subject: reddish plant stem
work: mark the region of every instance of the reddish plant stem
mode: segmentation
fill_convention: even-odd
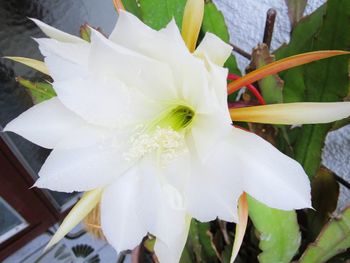
[[[261,105],[265,105],[266,103],[264,99],[256,87],[251,84],[249,84],[246,86],[249,91],[256,97]],[[240,76],[229,73],[228,75],[228,79],[231,80],[236,80],[240,78]]]

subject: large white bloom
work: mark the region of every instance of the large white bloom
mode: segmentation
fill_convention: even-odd
[[[41,169],[36,186],[58,191],[87,191],[98,188],[104,188],[101,201],[101,212],[102,228],[107,239],[118,251],[135,248],[148,232],[157,237],[155,249],[161,262],[178,262],[187,237],[188,219],[192,217],[202,221],[214,220],[217,216],[225,221],[237,222],[237,200],[244,191],[270,207],[287,210],[310,207],[310,188],[308,179],[301,166],[256,135],[233,127],[227,105],[226,79],[228,71],[222,67],[231,52],[231,47],[209,32],[193,54],[188,51],[173,20],[164,30],[154,31],[128,12],[121,12],[116,27],[108,39],[92,29],[91,44],[39,22],[35,21],[51,39],[37,39],[46,64],[54,81],[53,86],[58,96],[33,107],[8,124],[4,130],[15,132],[39,145],[53,150]]]

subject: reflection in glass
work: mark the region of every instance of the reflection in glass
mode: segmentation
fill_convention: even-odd
[[[28,225],[24,219],[1,197],[0,198],[0,243],[4,242],[5,241],[21,231],[27,227]]]
[[[21,56],[44,60],[38,49],[36,43],[32,38],[46,37],[27,17],[37,18],[53,26],[72,34],[78,34],[80,25],[88,22],[95,27],[101,27],[106,34],[110,33],[116,21],[116,13],[113,7],[113,1],[77,0],[67,0],[63,1],[57,0],[48,1],[44,0],[33,1],[29,0],[9,0],[5,1],[0,1],[0,130],[10,121],[29,108],[33,105],[31,98],[27,91],[14,80],[18,76],[34,81],[40,81],[44,80],[45,76],[27,67],[2,58],[4,56]],[[12,133],[5,135],[6,140],[13,151],[36,181],[37,174],[45,160],[49,154],[50,150],[42,148]],[[73,204],[78,195],[47,191],[49,197],[57,208],[61,211]]]

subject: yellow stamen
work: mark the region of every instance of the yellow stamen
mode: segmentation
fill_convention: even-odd
[[[239,121],[259,123],[272,124],[292,125],[303,124],[307,124],[326,123],[331,122],[348,117],[350,114],[350,102],[336,102],[334,103],[292,103],[276,104],[239,108],[234,108],[230,109],[230,114],[233,121]]]
[[[195,49],[203,19],[204,11],[204,0],[188,0],[185,7],[183,20],[182,25],[182,36],[190,52],[193,52]]]

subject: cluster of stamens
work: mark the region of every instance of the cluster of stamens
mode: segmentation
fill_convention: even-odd
[[[184,134],[173,130],[172,128],[162,128],[157,126],[153,132],[140,132],[131,138],[130,144],[131,144],[130,150],[123,156],[129,161],[136,160],[141,158],[147,154],[155,153],[161,165],[163,166],[167,164],[172,160],[185,151],[186,147],[185,148]]]

